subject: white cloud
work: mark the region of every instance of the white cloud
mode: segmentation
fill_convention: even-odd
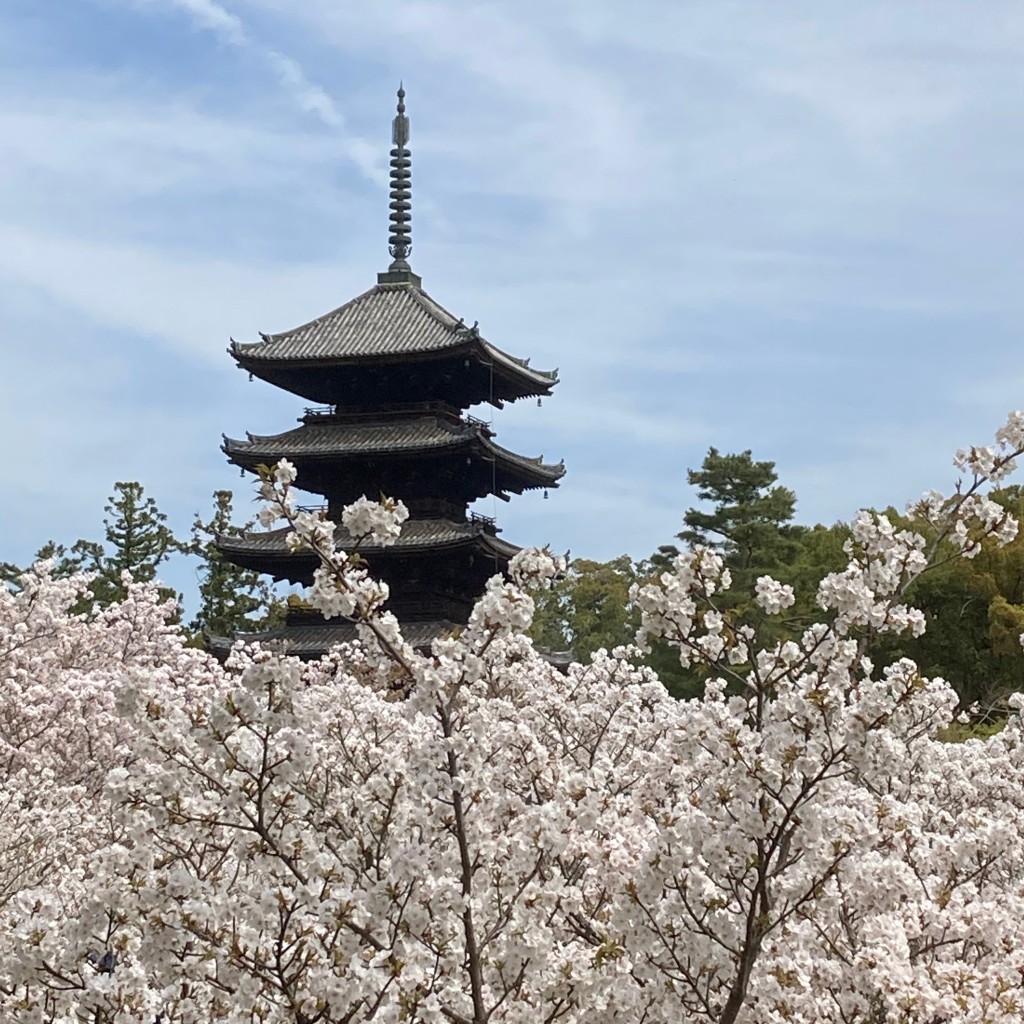
[[[627,192],[640,186],[661,139],[643,134],[633,103],[614,78],[576,55],[515,9],[504,4],[467,4],[420,0],[400,4],[338,4],[328,0],[308,0],[300,5],[278,0],[243,0],[248,8],[273,12],[286,21],[297,20],[341,50],[356,54],[371,48],[386,53],[397,77],[406,77],[415,129],[416,105],[426,90],[445,101],[436,108],[429,132],[429,149],[453,156],[479,159],[489,168],[481,186],[498,191],[550,198],[564,205],[563,225],[585,235],[592,225],[584,212],[594,204],[627,200]],[[472,91],[455,84],[469,79]]]
[[[326,126],[345,136],[347,154],[363,175],[373,182],[385,181],[378,152],[368,141],[347,131],[345,118],[324,88],[309,79],[299,62],[273,47],[265,45],[250,32],[240,18],[213,0],[131,0],[143,9],[157,5],[178,9],[186,13],[198,28],[210,31],[224,44],[243,51],[249,51],[272,71],[279,85],[292,96],[302,110],[315,116]]]
[[[199,27],[212,31],[227,44],[240,47],[248,45],[249,39],[240,19],[212,0],[166,0],[171,5],[189,13]],[[152,3],[156,0],[142,0],[146,3]]]
[[[158,340],[190,359],[223,360],[230,334],[241,340],[253,340],[260,329],[282,329],[308,320],[310,308],[324,312],[330,296],[339,295],[339,267],[233,263],[217,259],[175,258],[172,253],[131,244],[109,244],[28,231],[13,224],[0,225],[8,244],[0,250],[0,278],[45,290],[57,301],[78,310],[93,321]]]
[[[219,189],[294,184],[307,179],[342,154],[334,140],[270,129],[246,121],[205,115],[178,103],[145,103],[120,95],[50,96],[35,90],[18,96],[17,109],[0,109],[0,129],[5,141],[0,157],[0,171],[7,187],[0,201],[17,208],[30,188],[38,187],[40,174],[57,184],[57,197],[87,189],[90,202],[101,196],[123,201],[130,198],[151,198],[155,202],[180,192],[215,192]],[[10,188],[19,184],[20,194],[12,200]],[[92,82],[76,83],[87,94]]]

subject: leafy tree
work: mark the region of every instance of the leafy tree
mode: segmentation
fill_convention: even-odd
[[[848,559],[843,546],[850,536],[850,529],[847,523],[838,522],[829,526],[818,524],[811,527],[795,527],[790,536],[794,549],[791,560],[786,564],[769,569],[770,574],[794,588],[795,602],[786,615],[785,620],[794,633],[814,621],[819,621],[826,615],[815,601],[818,583],[828,573],[842,570],[846,566]]]
[[[274,613],[270,588],[256,572],[242,568],[225,559],[214,543],[218,535],[236,535],[251,527],[252,522],[240,527],[232,524],[233,494],[228,490],[218,490],[213,493],[214,506],[211,519],[204,522],[197,513],[192,529],[192,538],[187,551],[204,561],[198,571],[200,608],[189,628],[202,636],[231,636],[236,632],[253,630],[267,624],[267,617]]]
[[[636,567],[629,555],[622,555],[607,562],[579,559],[571,563],[565,575],[548,590],[537,595],[534,623],[531,634],[538,644],[550,650],[572,650],[578,659],[585,661],[588,655],[601,648],[608,650],[633,641],[639,621],[629,601],[629,587],[637,580]]]
[[[143,486],[137,482],[117,482],[104,510],[108,515],[103,521],[106,545],[95,541],[80,539],[69,547],[49,539],[36,553],[32,564],[45,560],[52,561],[51,576],[64,579],[82,571],[92,573],[91,600],[80,594],[74,607],[77,612],[84,612],[97,605],[103,608],[124,600],[127,592],[121,574],[128,570],[134,582],[147,583],[154,581],[158,567],[173,553],[184,550],[166,525],[166,517],[157,507],[153,498],[144,496]],[[9,589],[18,590],[18,578],[27,571],[11,563],[0,563],[0,579]],[[165,599],[178,598],[172,589],[163,588],[159,591]]]
[[[1020,656],[1020,636],[1024,629],[1024,535],[1000,548],[983,549],[973,559],[960,559],[953,543],[945,542],[936,553],[936,565],[913,583],[907,594],[912,603],[926,614],[927,630],[921,637],[877,641],[870,651],[875,660],[906,656],[918,663],[924,673],[941,674],[954,687],[964,705],[980,704],[982,715],[1000,717],[1007,694],[1024,690],[1024,676]],[[1019,519],[1024,513],[1024,493],[1018,485],[993,491],[991,498]],[[911,527],[923,533],[921,526],[890,509],[886,515],[901,528]]]
[[[64,545],[50,539],[38,549],[32,561],[33,565],[43,561],[48,561],[52,563],[50,574],[53,578],[63,579],[83,571],[102,556],[102,548],[93,542],[79,540],[69,549]],[[16,592],[21,590],[20,578],[29,570],[8,562],[2,562],[0,566],[0,581]],[[73,608],[78,612],[85,611],[92,606],[92,601],[80,595]]]

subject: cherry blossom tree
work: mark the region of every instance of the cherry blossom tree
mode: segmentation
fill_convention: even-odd
[[[88,575],[55,576],[53,563],[43,562],[20,576],[16,592],[0,587],[0,910],[7,926],[3,962],[0,966],[0,1000],[4,1019],[16,1019],[14,1007],[28,1019],[51,1019],[57,1011],[46,984],[25,984],[15,965],[22,955],[31,956],[36,933],[19,929],[37,914],[51,914],[58,923],[76,917],[88,900],[94,859],[123,833],[104,790],[107,773],[132,759],[133,728],[116,706],[115,687],[143,679],[185,696],[189,687],[204,684],[197,667],[212,668],[208,660],[185,648],[178,629],[168,624],[177,604],[162,600],[155,589],[123,579],[125,600],[88,617],[73,610],[92,600]],[[32,959],[32,975],[47,975],[49,964],[45,958]],[[77,966],[79,973],[96,972],[88,960]]]
[[[69,613],[84,583],[34,575],[0,606],[0,665],[13,682],[0,710],[5,770],[0,800],[1,1019],[14,1022],[322,1024],[363,1021],[531,1022],[841,1022],[845,1024],[993,1024],[1024,1019],[1024,741],[1017,701],[1002,732],[988,740],[944,745],[936,735],[957,713],[954,691],[907,660],[875,667],[864,654],[876,633],[920,633],[928,624],[903,598],[908,585],[933,565],[940,541],[951,540],[965,557],[1014,537],[1017,523],[984,490],[1003,480],[1024,448],[1024,415],[1013,414],[991,445],[957,453],[964,481],[950,498],[931,493],[912,509],[933,542],[867,512],[854,519],[846,569],[822,579],[817,598],[824,618],[796,641],[768,644],[729,616],[729,574],[717,553],[696,546],[631,597],[642,616],[638,645],[661,636],[710,677],[703,699],[676,703],[628,646],[559,673],[526,640],[535,594],[565,568],[546,551],[525,551],[489,583],[464,630],[413,650],[386,609],[388,592],[357,556],[335,550],[332,523],[293,506],[294,468],[282,462],[263,479],[264,522],[287,521],[295,547],[310,547],[322,561],[308,598],[316,608],[357,622],[360,639],[309,665],[275,651],[238,647],[224,666],[183,646],[150,592],[139,588],[91,624]],[[349,534],[392,542],[408,513],[400,502],[359,500],[343,514]],[[789,587],[762,575],[750,596],[771,617],[793,601]]]

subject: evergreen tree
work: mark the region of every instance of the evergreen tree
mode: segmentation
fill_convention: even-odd
[[[1001,548],[984,549],[973,559],[960,558],[954,545],[947,541],[940,546],[932,568],[912,583],[907,599],[926,614],[927,630],[921,637],[876,637],[868,653],[874,660],[905,656],[914,660],[925,674],[941,674],[955,688],[965,708],[978,703],[981,715],[1000,715],[1005,709],[1005,699],[1010,693],[1024,691],[1024,671],[1020,656],[1020,637],[1024,629],[1024,533],[1018,533],[1017,539]],[[988,495],[1018,518],[1024,517],[1024,493],[1017,485],[993,491]],[[935,538],[920,524],[890,509],[885,512],[896,526],[921,532],[930,544]]]
[[[216,636],[229,637],[238,632],[251,631],[266,625],[277,613],[270,589],[258,573],[237,566],[225,559],[215,545],[217,535],[236,535],[251,527],[252,523],[239,527],[232,524],[233,494],[227,490],[218,490],[213,493],[214,505],[211,519],[205,523],[197,513],[192,529],[192,539],[187,552],[201,558],[203,563],[198,572],[201,607],[189,627],[205,637]]]
[[[795,492],[779,484],[773,461],[754,461],[751,451],[724,454],[710,446],[699,470],[687,470],[688,484],[697,488],[698,500],[711,508],[690,507],[683,516],[684,528],[676,537],[688,545],[700,544],[718,551],[732,574],[732,588],[716,596],[715,604],[736,623],[745,623],[782,638],[799,631],[802,622],[812,620],[814,585],[821,575],[814,575],[819,558],[825,560],[824,570],[841,567],[841,537],[835,543],[829,528],[810,530],[792,523],[796,500]],[[683,698],[702,693],[704,679],[699,671],[681,669],[675,650],[662,641],[655,641],[647,660],[672,693]],[[767,574],[794,586],[798,603],[785,619],[769,622],[751,598],[756,578]],[[641,567],[641,574],[655,576],[667,570],[681,550],[675,545],[662,545]],[[837,544],[840,558],[834,557]]]
[[[105,508],[108,518],[104,519],[106,546],[80,540],[73,547],[71,553],[82,558],[82,567],[96,573],[92,586],[96,602],[104,607],[123,599],[126,595],[121,573],[128,571],[135,582],[149,582],[155,579],[158,567],[174,552],[184,550],[166,525],[166,517],[157,507],[153,498],[145,497],[142,484],[134,482],[117,482]],[[161,593],[170,598],[176,596],[173,591],[161,589]]]
[[[738,454],[723,454],[711,446],[699,470],[689,470],[687,476],[689,484],[696,487],[699,501],[714,505],[710,512],[691,507],[684,515],[685,528],[676,536],[687,544],[701,544],[720,550],[734,575],[754,569],[766,569],[789,563],[796,550],[791,523],[794,514],[796,497],[792,490],[777,484],[774,462],[754,461],[750,449]]]

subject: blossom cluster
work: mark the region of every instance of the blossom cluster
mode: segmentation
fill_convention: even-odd
[[[324,613],[357,621],[360,639],[308,664],[271,650],[238,646],[224,664],[186,647],[152,590],[133,586],[125,603],[95,616],[74,612],[89,579],[55,579],[43,564],[0,601],[0,1020],[14,1024],[208,1024],[391,1022],[622,1024],[681,1020],[719,1024],[950,1024],[1005,1024],[1024,1020],[1024,699],[1013,701],[1005,728],[989,740],[947,745],[938,734],[957,712],[954,691],[906,659],[877,667],[865,656],[864,637],[878,631],[921,631],[925,620],[905,602],[906,587],[934,563],[936,544],[869,512],[854,519],[846,569],[823,579],[817,594],[824,618],[785,642],[765,641],[722,608],[732,579],[720,555],[700,547],[679,555],[669,572],[633,591],[642,616],[638,645],[662,637],[709,676],[702,699],[677,703],[627,647],[557,670],[526,639],[535,589],[549,586],[566,564],[546,551],[525,551],[490,582],[464,628],[415,651],[386,607],[388,593],[353,552],[335,547],[336,524],[294,506],[294,469],[284,462],[262,474],[267,524],[282,520],[322,562],[308,600]],[[1013,414],[990,452],[977,446],[956,457],[973,480],[950,498],[930,494],[915,509],[931,533],[969,555],[975,544],[1007,542],[1017,526],[981,494],[987,480],[1001,480],[1024,448],[1024,416]],[[393,543],[407,514],[400,502],[359,500],[340,521],[353,543]],[[764,575],[749,596],[770,617],[793,605],[791,589]]]

